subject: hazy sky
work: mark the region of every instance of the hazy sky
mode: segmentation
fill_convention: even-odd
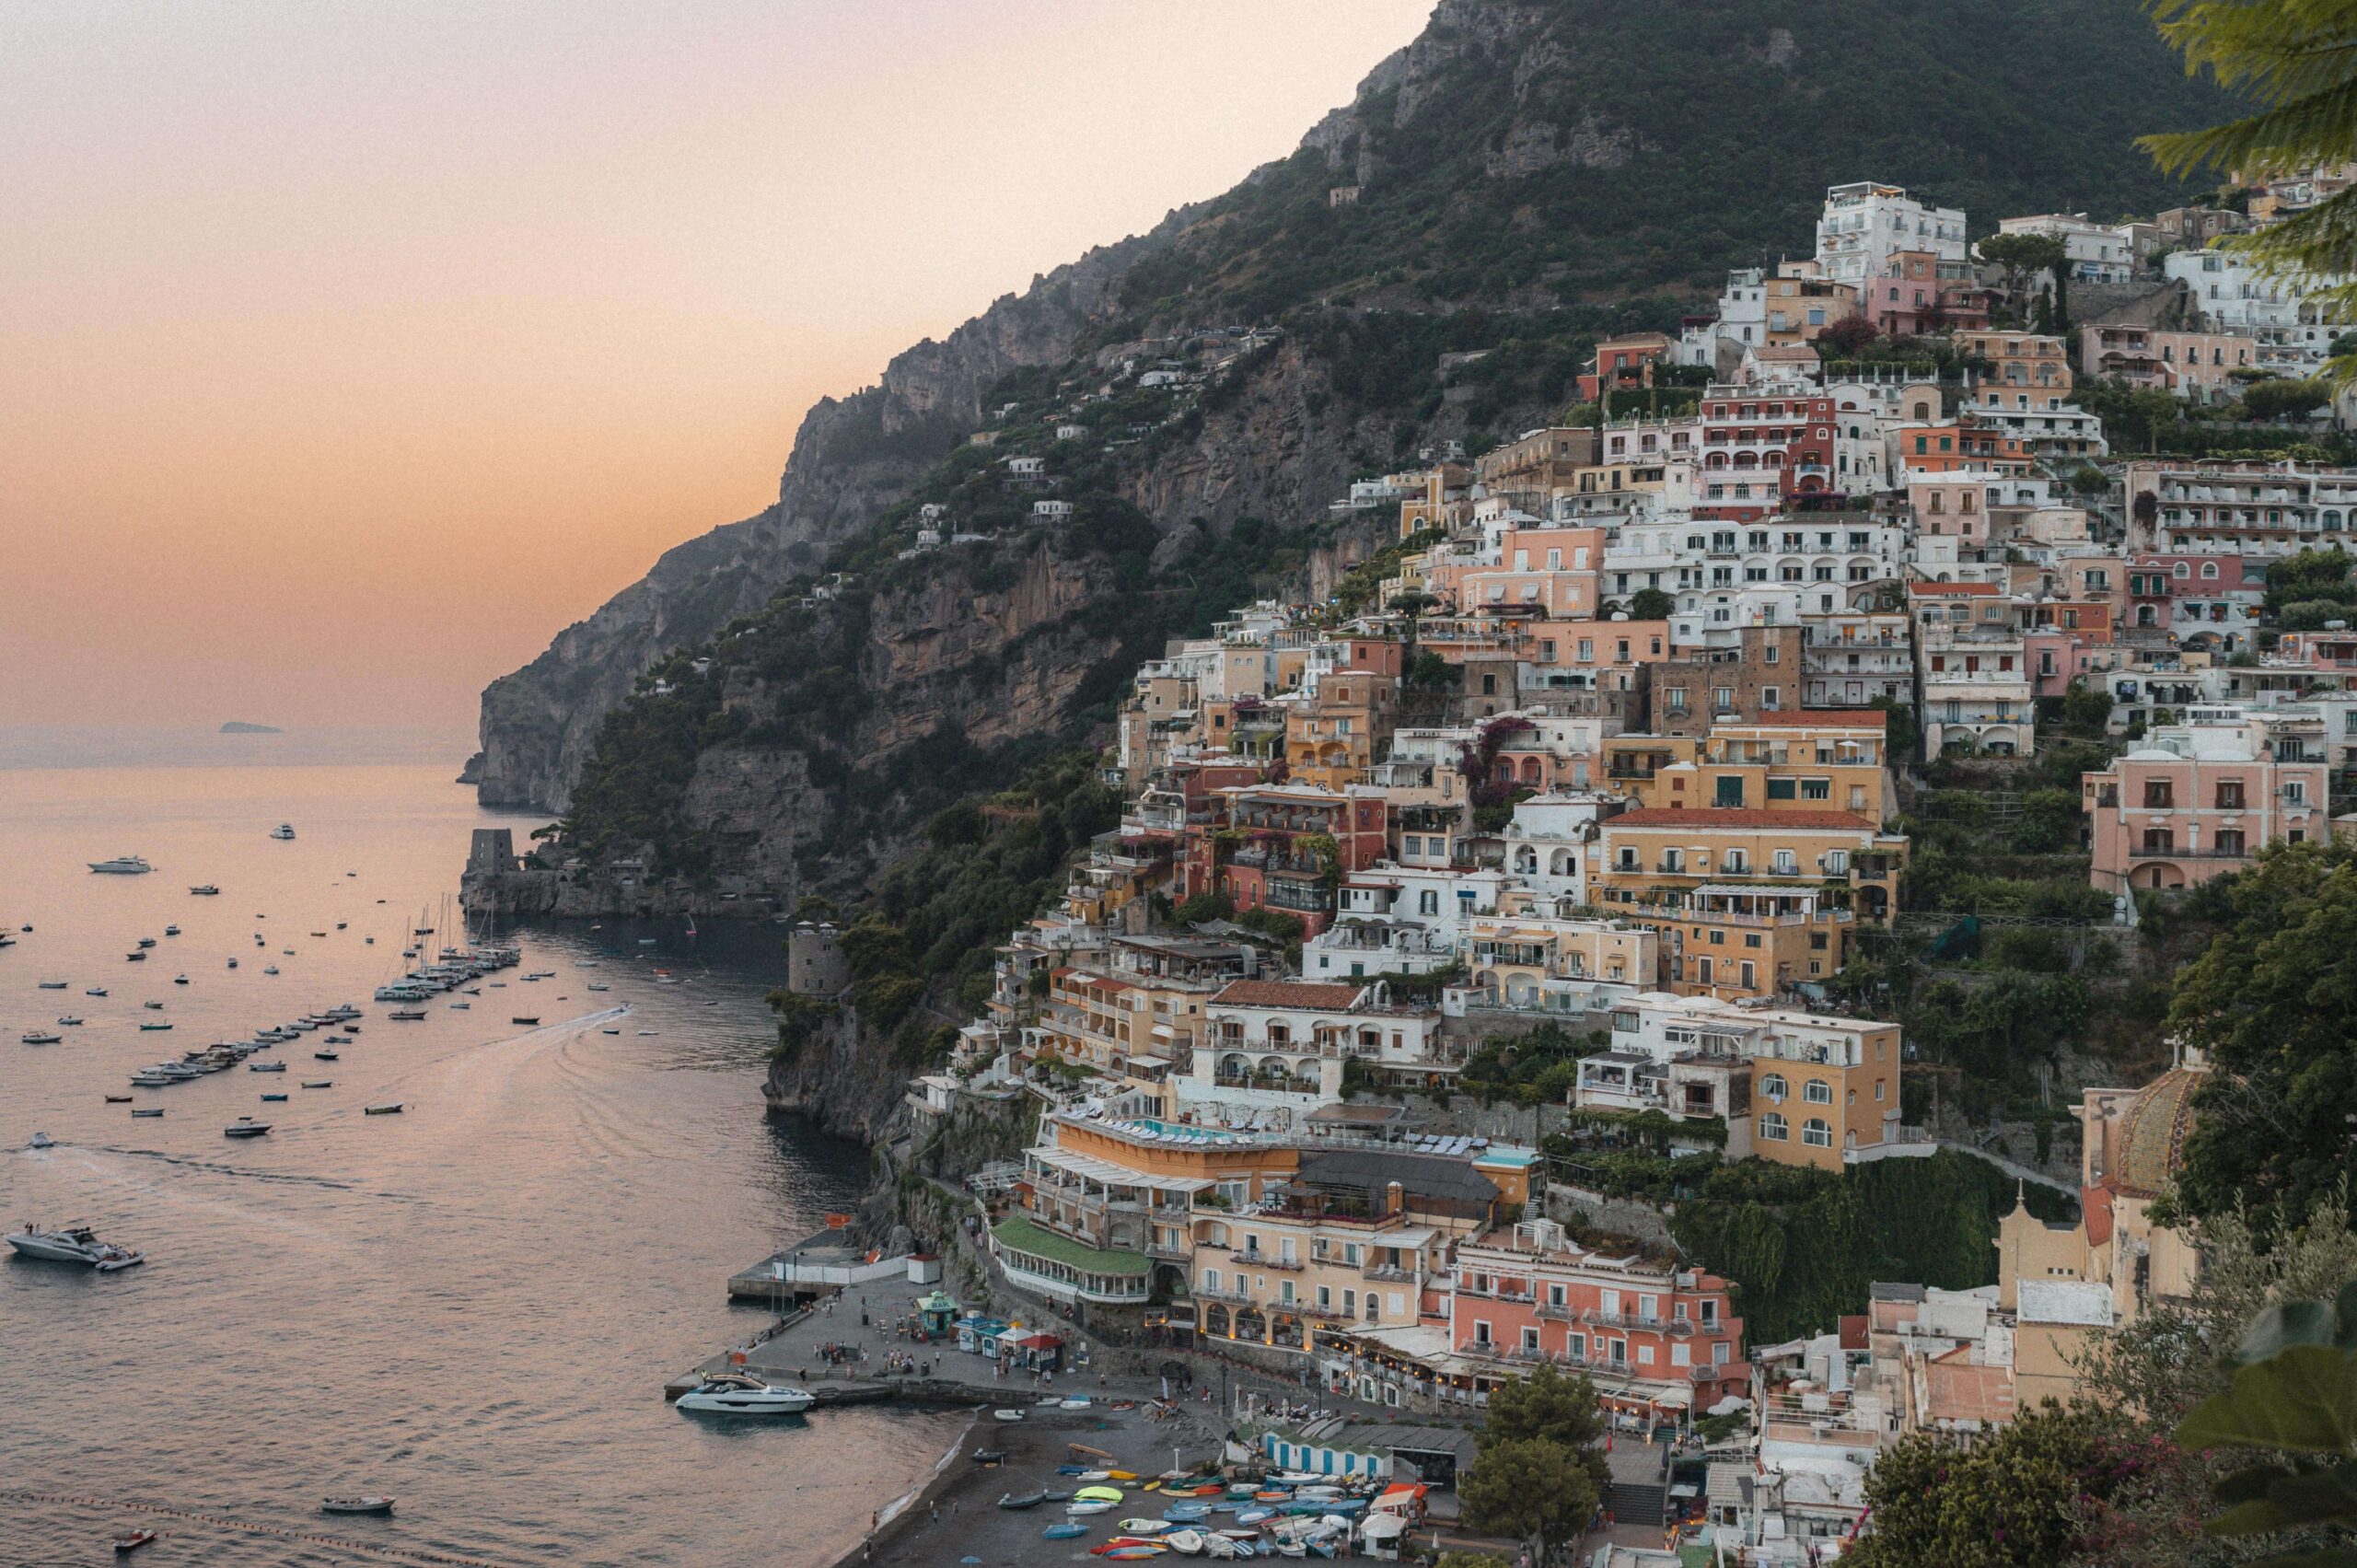
[[[1140,230],[1276,156],[1420,26],[1432,0],[386,0],[376,4],[10,0],[0,3],[0,723],[473,723],[475,692],[642,573],[664,547],[768,504],[803,409],[873,380],[891,354],[1093,245]]]

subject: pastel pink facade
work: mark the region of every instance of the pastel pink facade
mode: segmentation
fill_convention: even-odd
[[[2328,780],[2321,718],[2313,713],[2290,708],[2252,713],[2233,723],[2162,726],[2106,771],[2083,774],[2083,804],[2092,824],[2092,882],[2102,889],[2182,889],[2244,868],[2264,843],[2328,838]]]
[[[1729,1393],[1745,1394],[1749,1377],[1739,1318],[1733,1315],[1728,1282],[1719,1276],[1589,1251],[1568,1240],[1560,1226],[1541,1221],[1518,1224],[1459,1244],[1449,1306],[1452,1345],[1460,1354],[1533,1365],[1546,1361],[1591,1375],[1608,1403],[1637,1410],[1704,1410]]]

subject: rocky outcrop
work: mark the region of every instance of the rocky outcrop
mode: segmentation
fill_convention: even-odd
[[[830,1133],[874,1142],[901,1108],[908,1089],[905,1072],[881,1071],[855,1005],[845,1003],[832,1016],[807,1026],[795,1047],[772,1058],[763,1084],[763,1097],[771,1110],[805,1117]]]

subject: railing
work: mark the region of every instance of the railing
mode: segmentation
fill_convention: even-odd
[[[2187,859],[2243,861],[2252,858],[2252,852],[2247,849],[2193,848],[2175,848],[2165,846],[2131,846],[2130,856],[2133,859]]]
[[[1417,1272],[1411,1269],[1389,1265],[1370,1265],[1361,1268],[1362,1278],[1372,1282],[1391,1283],[1414,1283],[1418,1277]]]
[[[1535,1315],[1543,1319],[1569,1322],[1578,1320],[1579,1309],[1565,1304],[1541,1302],[1535,1307]]]
[[[1231,1251],[1228,1256],[1233,1262],[1289,1272],[1299,1272],[1306,1266],[1298,1260],[1278,1258],[1257,1252],[1246,1251]]]
[[[1198,1287],[1193,1292],[1199,1300],[1245,1306],[1251,1306],[1256,1298],[1248,1289],[1237,1289],[1224,1287]]]

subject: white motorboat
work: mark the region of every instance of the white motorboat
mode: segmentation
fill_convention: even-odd
[[[181,928],[175,923],[168,923],[164,930],[163,935],[168,937],[175,937],[181,935]]]
[[[109,989],[104,987],[86,988],[85,995],[95,997],[103,998],[109,996]]]
[[[31,1045],[60,1043],[64,1037],[56,1032],[33,1029],[25,1031],[20,1037],[20,1043]]]
[[[269,837],[275,841],[293,841],[296,837],[296,831],[290,823],[283,822],[270,832]]]
[[[271,1123],[254,1121],[251,1118],[241,1117],[235,1122],[224,1128],[224,1135],[230,1138],[248,1139],[263,1136],[271,1131]]]
[[[29,1147],[38,1150],[54,1147],[54,1140],[44,1132],[36,1131],[29,1142]]]
[[[192,896],[217,896],[220,890],[216,886],[210,884],[192,886],[189,890]]]
[[[323,1499],[320,1507],[323,1512],[333,1514],[372,1515],[391,1515],[396,1500],[391,1495],[373,1494],[332,1495]]]
[[[69,1015],[60,1016],[56,1021],[60,1027],[78,1027],[84,1024],[85,1020],[80,1016]]]
[[[124,855],[96,863],[87,863],[91,872],[101,874],[134,875],[145,874],[153,871],[154,867],[140,855]]]
[[[74,1225],[49,1232],[29,1224],[23,1231],[10,1234],[6,1239],[17,1253],[33,1259],[86,1264],[107,1272],[145,1261],[145,1254],[99,1240],[87,1226]]]
[[[696,1388],[681,1395],[676,1402],[682,1411],[737,1415],[777,1415],[803,1413],[816,1403],[815,1396],[802,1388],[772,1386],[757,1377],[739,1373],[717,1373],[705,1376]]]

